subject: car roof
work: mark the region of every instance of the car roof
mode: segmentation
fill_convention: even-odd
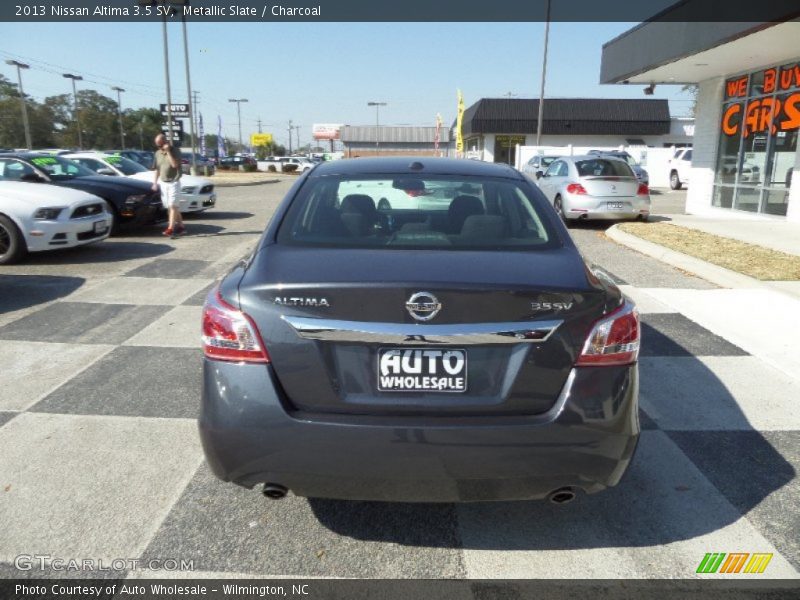
[[[596,154],[590,155],[589,154],[585,155],[563,156],[562,155],[561,159],[570,160],[574,162],[581,160],[596,160],[601,159],[606,160],[613,160],[621,162],[627,164],[627,162],[621,158],[616,156],[603,154]]]
[[[388,157],[345,159],[324,162],[317,165],[313,170],[311,176],[316,177],[334,175],[404,174],[427,175],[457,175],[499,177],[515,179],[523,179],[522,175],[510,166],[505,164],[462,159],[406,156],[408,157]],[[422,166],[412,168],[412,164]]]
[[[29,160],[33,158],[41,157],[46,156],[62,156],[60,155],[53,155],[45,152],[33,151],[26,151],[24,152],[4,152],[0,153],[0,158],[17,158],[25,160]]]

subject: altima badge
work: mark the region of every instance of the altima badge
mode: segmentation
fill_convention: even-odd
[[[410,297],[405,306],[410,315],[415,319],[421,321],[428,321],[434,318],[442,308],[442,305],[434,295],[428,292],[417,292]]]
[[[316,307],[330,307],[329,301],[325,298],[295,297],[276,297],[274,300],[274,304],[285,306]]]

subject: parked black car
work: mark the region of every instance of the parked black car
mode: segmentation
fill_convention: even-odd
[[[213,175],[216,167],[215,162],[198,153],[194,153],[195,159],[195,164],[198,169],[202,169],[206,171],[205,175]],[[182,174],[190,174],[191,170],[192,152],[181,152]]]
[[[61,157],[33,152],[0,154],[0,180],[35,182],[44,182],[76,189],[88,192],[106,200],[114,217],[112,234],[117,232],[120,228],[152,223],[160,216],[163,210],[159,192],[151,190],[151,184],[124,177],[98,175],[73,161]]]
[[[111,150],[107,153],[115,154],[134,161],[152,171],[154,164],[155,155],[153,151],[138,150]]]
[[[327,162],[301,176],[281,203],[251,257],[231,272],[209,294],[203,312],[204,379],[199,427],[207,461],[218,478],[248,487],[264,483],[264,494],[274,499],[291,491],[301,496],[366,500],[440,502],[548,498],[558,504],[572,499],[580,489],[591,494],[617,484],[631,462],[639,437],[638,388],[639,316],[614,284],[596,275],[584,261],[554,209],[530,179],[505,164],[426,158],[368,158]]]
[[[257,162],[255,158],[250,157],[236,156],[230,156],[228,157],[223,157],[218,159],[218,165],[221,167],[238,167],[242,165],[251,165],[256,166]]]

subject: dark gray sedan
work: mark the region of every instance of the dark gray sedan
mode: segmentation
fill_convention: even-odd
[[[580,489],[591,494],[617,484],[631,461],[639,436],[637,363],[640,334],[638,313],[613,284],[596,276],[584,262],[551,205],[529,180],[510,167],[465,160],[391,158],[332,161],[318,166],[298,179],[276,212],[252,256],[228,274],[209,295],[203,313],[204,378],[200,430],[207,461],[219,478],[248,487],[264,483],[264,494],[277,499],[290,491],[299,496],[392,501],[471,501],[546,498],[559,503],[572,500]],[[394,199],[382,211],[370,190]]]

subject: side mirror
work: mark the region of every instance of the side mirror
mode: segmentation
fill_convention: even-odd
[[[36,173],[29,173],[20,177],[20,181],[26,182],[37,183],[45,182],[46,180],[40,175]]]
[[[545,174],[541,171],[536,171],[535,174],[535,176],[537,180],[543,177],[544,175]]]

